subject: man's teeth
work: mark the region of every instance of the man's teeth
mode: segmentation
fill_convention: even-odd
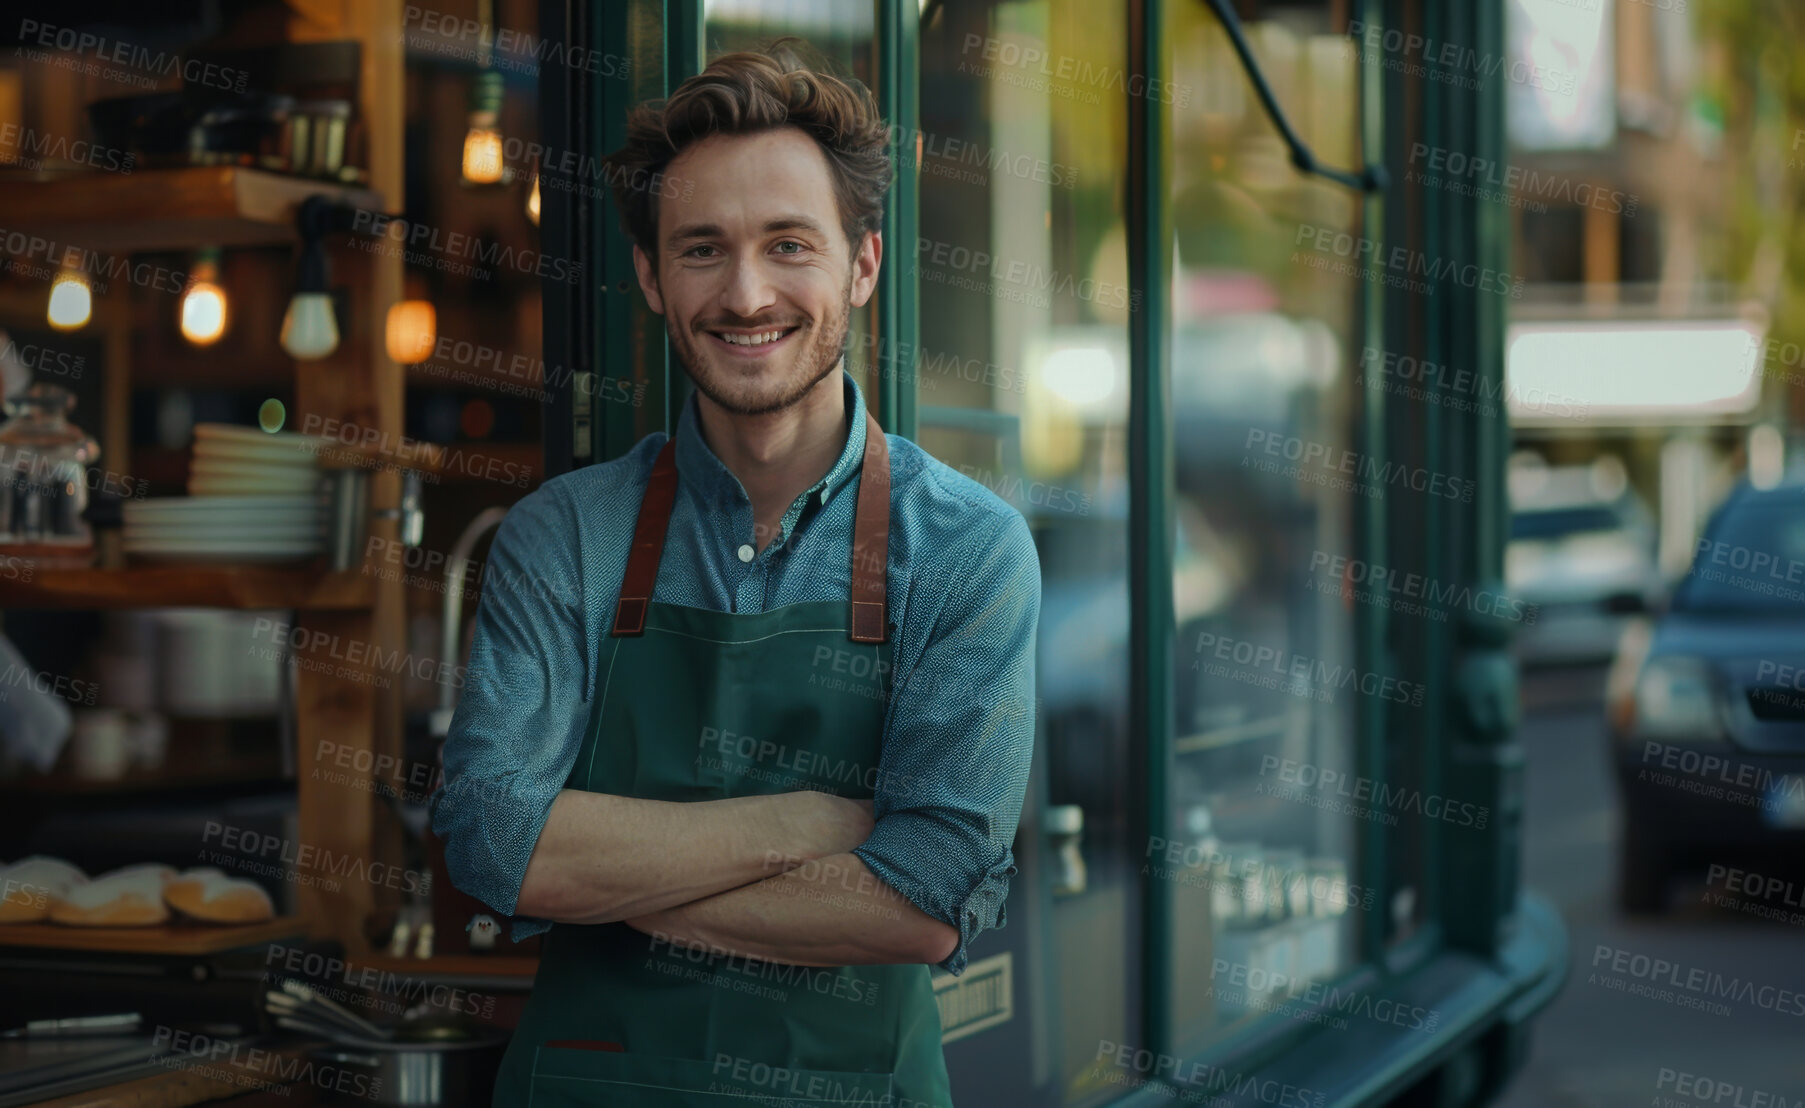
[[[767,332],[747,335],[743,334],[722,333],[720,337],[730,343],[741,345],[758,345],[778,340],[786,333],[781,330],[774,330]]]

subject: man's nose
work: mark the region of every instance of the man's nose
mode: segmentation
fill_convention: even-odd
[[[731,262],[726,285],[722,291],[720,305],[724,310],[742,318],[751,319],[774,304],[776,298],[774,288],[768,279],[763,266],[757,259],[742,259]]]

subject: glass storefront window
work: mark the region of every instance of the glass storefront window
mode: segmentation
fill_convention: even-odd
[[[920,445],[1014,505],[1028,521],[1040,552],[1043,587],[1039,634],[1037,775],[1045,776],[1047,811],[1037,828],[1044,842],[1017,846],[1059,866],[1050,827],[1076,827],[1083,869],[1063,868],[1051,885],[1046,978],[1059,994],[1043,998],[1056,1102],[1075,1105],[1121,1094],[1092,1063],[1100,1041],[1139,1043],[1140,928],[1138,850],[1127,841],[1133,808],[1130,780],[1127,435],[1129,289],[1124,216],[1127,34],[1125,12],[1083,0],[927,4],[921,26],[920,133],[901,136],[899,155],[919,159],[920,201],[917,242],[890,244],[886,264],[920,290],[920,348],[884,347],[877,360],[917,394]],[[1023,885],[1015,895],[1026,902],[1039,892]]]
[[[1203,1050],[1263,1018],[1295,1017],[1313,1007],[1302,986],[1347,974],[1356,962],[1357,920],[1372,893],[1356,864],[1360,830],[1336,782],[1357,779],[1356,724],[1365,682],[1356,665],[1354,600],[1343,582],[1348,565],[1358,562],[1355,523],[1363,499],[1333,460],[1354,451],[1361,298],[1359,281],[1309,264],[1294,246],[1306,232],[1362,234],[1359,193],[1294,171],[1215,17],[1200,3],[1166,7],[1176,97],[1167,114],[1175,256],[1170,327],[1172,434],[1177,464],[1174,512],[1175,732],[1167,786],[1171,826],[1147,850],[1148,879],[1173,883],[1171,1021],[1180,1051]],[[1258,60],[1299,133],[1327,165],[1360,165],[1357,62],[1327,2],[1289,6],[1245,24]]]
[[[758,47],[776,38],[792,35],[805,39],[810,48],[830,62],[838,73],[855,77],[875,88],[873,46],[876,24],[876,0],[704,0],[702,7],[708,56]]]

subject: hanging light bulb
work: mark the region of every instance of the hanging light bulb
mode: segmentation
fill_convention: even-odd
[[[416,364],[429,360],[436,343],[436,312],[432,303],[424,299],[410,299],[397,302],[390,307],[386,317],[385,344],[389,357],[399,364]]]
[[[326,358],[336,349],[339,339],[332,298],[328,290],[327,261],[322,241],[317,234],[303,234],[296,289],[285,314],[280,333],[280,343],[291,357],[304,361]]]
[[[539,175],[535,170],[530,191],[526,205],[526,210],[530,221],[536,226],[540,224],[541,202]]]
[[[179,318],[181,332],[187,340],[197,346],[208,346],[223,336],[228,320],[228,306],[225,292],[219,284],[219,250],[210,248],[199,255],[181,298]]]
[[[75,269],[65,268],[56,277],[50,290],[47,308],[47,321],[52,328],[61,331],[73,331],[81,328],[89,322],[92,308],[91,290],[84,274]]]
[[[502,75],[496,70],[484,68],[477,74],[472,86],[468,130],[463,147],[462,176],[467,183],[479,185],[495,184],[504,178],[503,140],[498,128],[499,116],[503,93]]]
[[[462,173],[464,180],[470,184],[483,185],[494,184],[501,181],[503,174],[502,136],[492,125],[479,124],[477,116],[472,114],[471,127],[466,136],[463,150]]]
[[[296,360],[305,361],[322,359],[334,352],[340,339],[330,293],[298,293],[292,299],[285,314],[280,334],[280,342],[286,352]]]
[[[469,126],[463,147],[462,176],[465,184],[488,185],[501,182],[506,175],[503,163],[503,139],[498,129],[499,115],[503,99],[503,82],[501,74],[491,67],[492,17],[492,0],[478,0],[478,19],[481,29],[478,45],[478,72],[471,86],[469,109]]]

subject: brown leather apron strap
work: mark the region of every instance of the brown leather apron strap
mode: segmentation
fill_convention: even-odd
[[[643,633],[647,608],[655,583],[675,494],[678,474],[675,459],[675,437],[667,440],[657,457],[644,494],[638,516],[632,545],[617,605],[612,631],[613,636],[636,635]]]
[[[874,417],[867,411],[866,445],[855,514],[851,562],[851,639],[871,643],[883,642],[889,637],[886,606],[891,473],[887,439]],[[644,493],[611,632],[612,636],[642,635],[659,565],[677,485],[674,436],[661,447]]]
[[[887,639],[886,603],[891,473],[887,440],[875,417],[867,410],[866,444],[855,516],[851,569],[851,638],[857,642],[880,643]]]

